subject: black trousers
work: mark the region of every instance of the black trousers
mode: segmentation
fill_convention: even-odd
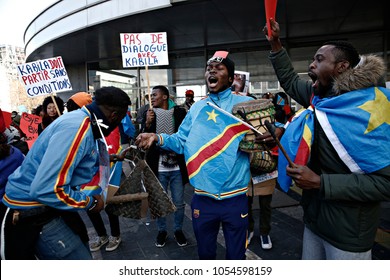
[[[107,232],[102,218],[100,212],[95,213],[91,213],[87,211],[89,217],[99,237],[107,235]],[[120,235],[120,231],[119,218],[117,215],[111,214],[106,212],[108,216],[110,225],[111,233],[111,235],[115,237],[119,237]]]
[[[259,223],[260,235],[267,235],[270,233],[271,227],[271,220],[272,210],[271,206],[272,198],[272,194],[268,195],[258,196],[260,209]],[[248,228],[249,232],[254,231],[254,227],[255,223],[252,212],[252,206],[254,197],[252,196],[248,196],[248,212],[249,226]]]

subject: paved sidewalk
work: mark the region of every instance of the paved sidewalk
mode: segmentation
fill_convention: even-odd
[[[193,188],[186,188],[185,197],[186,206],[183,230],[188,240],[188,245],[184,247],[179,247],[173,237],[173,232],[172,228],[173,222],[172,216],[168,217],[168,238],[166,244],[163,248],[157,248],[154,243],[157,234],[156,221],[147,219],[136,220],[120,217],[121,232],[122,242],[116,251],[106,252],[103,246],[101,250],[92,253],[95,259],[124,260],[198,260],[196,240],[192,228],[190,204],[193,192]],[[271,260],[282,259],[300,259],[301,238],[303,229],[302,218],[302,212],[297,200],[277,190],[272,205],[277,208],[273,208],[271,237],[273,245],[273,249],[265,251],[261,249],[258,230],[259,208],[257,199],[254,200],[253,207],[253,213],[255,221],[255,234],[248,248],[247,259],[267,259]],[[217,259],[225,259],[224,237],[221,230],[219,235],[217,249]],[[86,215],[82,215],[87,226],[90,237],[97,236],[91,223]],[[110,232],[110,230],[107,216],[103,210],[102,215],[106,225],[107,232]]]
[[[185,195],[185,200],[186,204],[183,230],[188,240],[188,245],[184,247],[179,247],[173,237],[173,232],[172,228],[173,222],[172,215],[167,219],[168,225],[168,238],[166,244],[162,249],[155,246],[155,239],[157,234],[156,221],[147,219],[136,220],[120,217],[122,243],[115,251],[107,252],[104,247],[99,251],[92,253],[94,259],[120,260],[198,260],[196,240],[192,228],[190,204],[193,192],[193,188],[186,188]],[[255,234],[248,248],[247,255],[247,259],[282,260],[297,260],[301,259],[301,255],[303,224],[302,219],[303,213],[302,209],[299,205],[299,195],[292,190],[288,195],[276,189],[273,199],[272,205],[273,209],[272,213],[271,236],[273,247],[271,250],[262,250],[259,237],[259,212],[258,199],[254,199],[253,209],[253,213],[255,221]],[[384,206],[381,225],[378,231],[378,241],[375,245],[373,251],[373,259],[380,259],[384,260],[389,259],[390,245],[389,247],[390,209],[388,204]],[[219,235],[217,249],[217,259],[221,260],[225,259],[224,239],[221,231]],[[94,237],[96,234],[86,214],[82,215],[87,226],[90,237]],[[107,232],[110,232],[107,216],[103,210],[102,215],[106,225]]]

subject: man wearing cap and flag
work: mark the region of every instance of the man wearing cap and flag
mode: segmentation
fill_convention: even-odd
[[[162,148],[170,150],[180,154],[184,154],[191,185],[194,186],[195,191],[192,201],[192,221],[198,247],[198,254],[200,259],[216,259],[216,243],[220,225],[222,224],[226,245],[226,259],[245,259],[247,229],[248,225],[247,187],[250,181],[249,160],[248,154],[238,150],[238,144],[248,130],[246,126],[207,104],[211,103],[225,111],[231,113],[235,104],[251,100],[251,97],[235,95],[230,91],[234,78],[234,63],[228,56],[228,51],[218,51],[208,60],[205,71],[205,78],[209,91],[207,98],[194,103],[186,116],[177,133],[171,135],[147,133],[137,136],[136,144],[142,148],[149,148],[154,141]]]

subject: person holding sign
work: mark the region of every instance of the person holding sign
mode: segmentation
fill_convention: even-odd
[[[174,152],[161,149],[158,145],[153,145],[148,151],[146,155],[146,161],[156,176],[167,193],[169,187],[173,202],[176,207],[174,214],[174,236],[178,245],[182,247],[187,245],[187,240],[182,230],[185,209],[184,196],[184,187],[188,180],[188,176],[183,155],[178,154]],[[163,85],[153,87],[151,95],[151,104],[153,108],[145,111],[142,122],[142,131],[147,132],[172,134],[177,131],[187,112],[184,108],[175,104],[170,98],[168,89]],[[167,224],[166,217],[158,217],[157,220],[158,236],[157,234],[155,245],[160,248],[164,246],[168,235],[167,230]]]
[[[228,51],[218,51],[208,60],[205,70],[205,78],[209,91],[208,97],[193,104],[182,123],[177,132],[171,135],[166,134],[144,133],[139,135],[136,139],[136,144],[141,148],[146,149],[155,144],[165,150],[171,150],[179,154],[184,154],[191,185],[196,189],[192,201],[192,221],[198,247],[198,254],[200,259],[216,259],[217,238],[221,223],[223,229],[226,245],[226,259],[245,259],[246,243],[248,223],[248,201],[247,197],[248,185],[250,181],[249,156],[238,149],[238,134],[244,129],[239,125],[227,125],[231,119],[208,104],[211,103],[228,112],[232,112],[233,106],[238,103],[252,100],[252,97],[233,95],[231,89],[234,78],[234,63],[228,56]],[[238,132],[234,129],[239,127]]]
[[[38,127],[38,135],[40,135],[44,129],[63,113],[64,109],[64,103],[62,99],[60,97],[56,96],[52,97],[53,96],[49,96],[44,99],[42,106],[43,115],[41,124]],[[59,111],[58,113],[57,111],[57,106]],[[54,102],[53,100],[54,97]]]
[[[43,133],[39,136],[20,167],[9,177],[3,202],[8,208],[3,222],[4,228],[2,259],[92,259],[91,254],[87,245],[69,228],[60,215],[57,210],[70,211],[86,210],[93,212],[99,212],[104,206],[100,187],[81,189],[82,184],[89,183],[99,169],[100,160],[106,159],[109,163],[107,148],[102,139],[110,134],[120,123],[125,116],[130,102],[129,96],[119,88],[113,87],[104,87],[96,90],[92,103],[80,109],[63,115],[48,126]]]
[[[390,90],[385,88],[384,78],[386,73],[386,66],[382,59],[373,55],[359,56],[358,51],[347,41],[327,41],[317,50],[309,67],[308,74],[312,81],[302,80],[295,72],[287,52],[283,47],[280,40],[280,28],[277,22],[271,18],[270,25],[271,30],[265,27],[264,31],[271,47],[270,59],[276,74],[286,94],[308,109],[297,114],[289,124],[284,132],[281,143],[294,162],[294,166],[289,166],[284,156],[279,152],[278,165],[278,181],[283,191],[288,191],[293,179],[296,186],[302,189],[302,205],[304,212],[303,220],[305,225],[303,239],[302,259],[371,259],[371,251],[379,222],[381,201],[390,201],[390,136],[389,132],[390,106]]]

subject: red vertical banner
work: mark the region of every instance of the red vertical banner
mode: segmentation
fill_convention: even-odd
[[[12,122],[11,113],[12,112],[2,111],[4,123],[6,128],[7,127],[8,128]]]
[[[6,128],[6,126],[2,110],[1,109],[0,107],[0,133],[4,132]]]
[[[264,0],[265,7],[266,21],[268,32],[268,37],[271,37],[271,33],[270,18],[276,19],[275,18],[277,4],[277,0]]]

